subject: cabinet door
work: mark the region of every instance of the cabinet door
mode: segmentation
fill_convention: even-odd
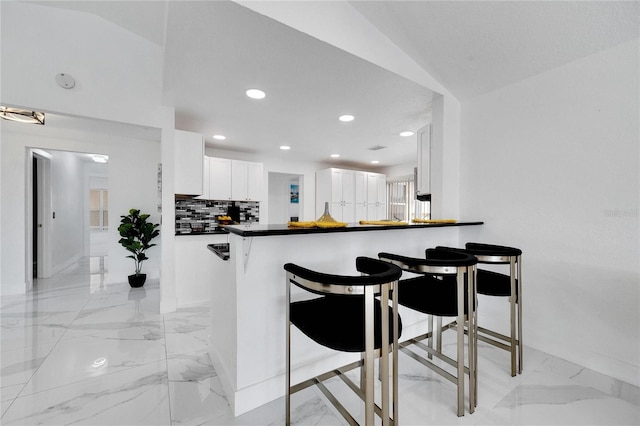
[[[378,175],[376,178],[376,191],[377,195],[376,199],[379,204],[386,204],[387,192],[386,176],[384,175]]]
[[[174,137],[174,164],[175,168],[174,183],[174,192],[177,194],[192,195],[203,195],[203,189],[204,141],[203,135],[191,132],[175,130]]]
[[[342,170],[335,169],[331,169],[331,202],[334,203],[343,201],[342,191],[343,174]]]
[[[353,205],[355,202],[355,171],[346,170],[342,172],[342,199],[345,203],[349,203]]]
[[[211,200],[231,200],[231,160],[211,157],[209,160],[210,185],[209,196]]]
[[[428,125],[418,130],[417,135],[417,171],[416,194],[419,195],[431,195],[431,144],[432,129],[430,123]]]
[[[203,199],[207,200],[210,199],[210,157],[204,156],[203,167],[203,192],[201,196],[196,197],[196,199]]]
[[[251,201],[261,201],[263,198],[263,167],[262,163],[248,162],[247,165],[247,199]]]
[[[232,160],[231,169],[231,198],[234,200],[241,200],[243,201],[247,199],[247,162],[238,160]]]
[[[377,183],[378,183],[377,179],[377,175],[373,173],[367,173],[367,204],[373,204],[378,201],[377,196],[378,198]]]

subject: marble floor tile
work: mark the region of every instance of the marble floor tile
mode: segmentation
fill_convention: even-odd
[[[0,298],[0,380],[1,424],[6,425],[155,425],[283,425],[285,417],[284,397],[235,418],[207,351],[210,332],[210,313],[207,305],[194,306],[166,314],[159,314],[160,289],[157,280],[149,280],[142,289],[131,289],[127,283],[105,284],[107,257],[85,258],[55,277],[41,281],[33,293]],[[473,414],[456,417],[455,386],[403,353],[399,359],[399,424],[411,426],[447,425],[640,425],[640,390],[634,386],[525,346],[525,366],[522,374],[510,377],[508,352],[479,342],[478,404]],[[293,395],[291,418],[294,425],[343,425],[347,423],[319,390],[312,387]],[[362,403],[338,378],[326,384],[357,418],[362,418]],[[444,351],[455,354],[455,333],[445,332]],[[353,370],[350,374],[357,383],[359,373]]]
[[[164,315],[165,336],[168,356],[202,351],[206,351],[209,344],[210,332],[210,319],[209,308],[205,306],[194,307],[179,309],[176,312]]]
[[[30,347],[2,350],[0,357],[0,399],[3,401],[11,400],[17,397],[20,392],[25,386],[44,362],[55,345],[44,343],[42,344],[36,344]]]
[[[42,363],[21,392],[20,396],[36,393],[88,379],[128,370],[155,362],[160,362],[165,365],[164,370],[166,375],[166,352],[163,340],[138,340],[119,337],[109,338],[97,338],[90,335],[76,338],[62,339]],[[126,334],[129,328],[123,328],[122,332]]]
[[[21,397],[16,398],[1,418],[3,425],[65,425],[69,424],[98,425],[171,425],[168,386],[164,361],[129,369],[111,374],[90,379]]]

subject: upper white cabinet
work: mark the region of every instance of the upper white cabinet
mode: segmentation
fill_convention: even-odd
[[[329,202],[329,210],[332,217],[338,221],[349,222],[355,222],[361,220],[375,220],[386,218],[386,176],[382,174],[331,168],[316,172],[316,218],[323,214],[325,202]]]
[[[431,150],[432,126],[429,124],[417,131],[417,157],[418,162],[417,171],[416,194],[419,199],[430,200],[431,192]]]
[[[255,162],[247,162],[247,199],[253,201],[262,201],[264,198],[264,187],[263,164]]]
[[[203,189],[204,149],[204,138],[202,134],[177,130],[175,130],[174,137],[174,164],[175,168],[174,181],[174,191],[177,194],[194,195],[203,195]]]
[[[205,157],[204,163],[206,170],[204,174],[205,178],[203,195],[198,198],[216,200],[251,201],[262,201],[263,197],[263,167],[262,163],[243,161],[212,157]]]
[[[231,199],[242,201],[261,201],[263,196],[263,167],[262,163],[235,160],[231,160]]]
[[[209,195],[208,199],[219,200],[231,200],[232,198],[231,188],[232,184],[232,160],[220,158],[210,157],[209,160]]]

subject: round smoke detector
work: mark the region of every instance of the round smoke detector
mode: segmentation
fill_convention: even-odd
[[[74,78],[67,74],[63,73],[58,73],[55,78],[58,85],[63,88],[67,89],[71,89],[75,86],[75,82]]]

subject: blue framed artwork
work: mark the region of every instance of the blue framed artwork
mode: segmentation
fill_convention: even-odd
[[[290,187],[290,203],[293,204],[298,204],[299,202],[299,185],[295,184],[291,184]]]

